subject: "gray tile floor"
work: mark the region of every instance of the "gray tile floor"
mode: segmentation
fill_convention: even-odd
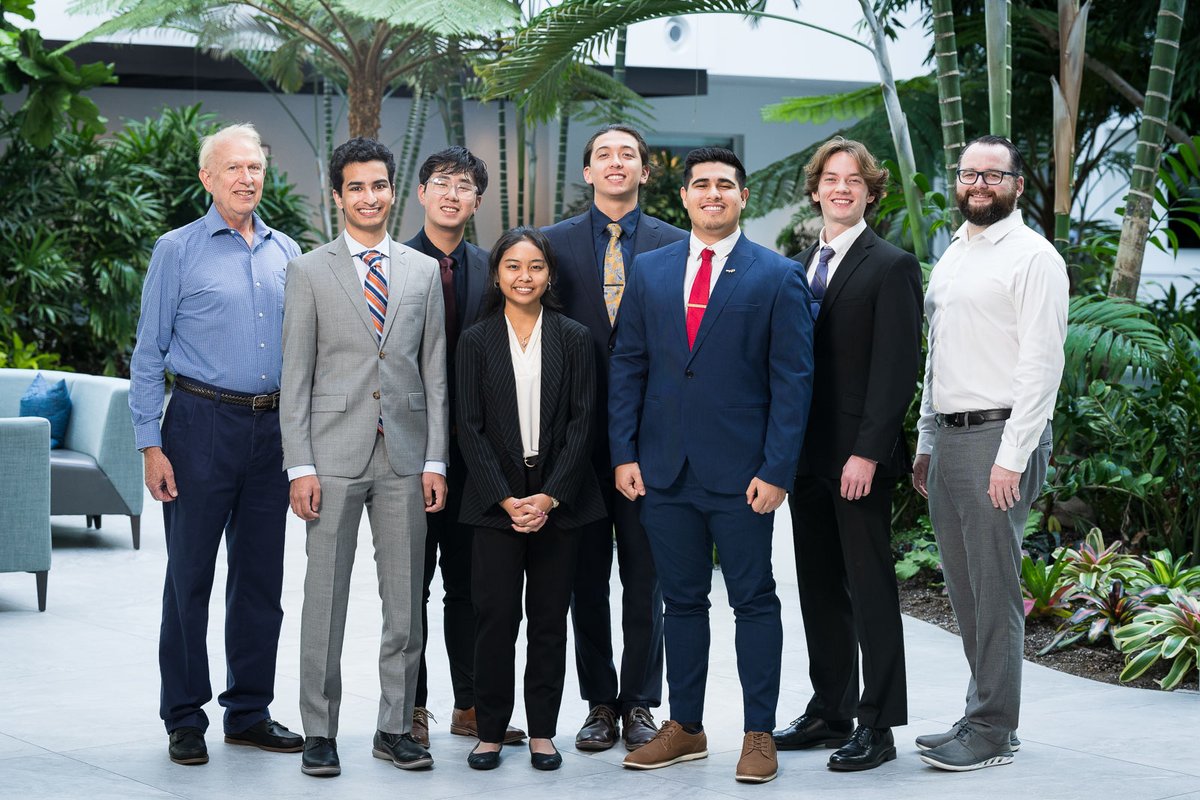
[[[346,691],[339,739],[343,776],[317,780],[299,773],[299,755],[280,755],[221,744],[218,721],[209,732],[211,763],[202,767],[179,767],[167,761],[166,738],[157,716],[156,645],[164,554],[160,509],[147,497],[142,551],[132,551],[127,519],[106,516],[101,532],[87,531],[81,517],[56,518],[47,612],[37,613],[32,575],[0,573],[0,798],[223,798],[237,796],[277,798],[366,798],[398,794],[425,799],[486,796],[491,800],[622,797],[703,800],[725,797],[948,798],[952,797],[1147,800],[1200,797],[1199,693],[1163,693],[1105,685],[1026,665],[1020,751],[1013,765],[959,775],[923,767],[910,741],[919,733],[945,728],[959,716],[967,674],[957,638],[924,622],[905,619],[910,697],[910,725],[896,731],[900,758],[866,773],[835,773],[825,769],[826,750],[781,754],[779,779],[763,786],[745,786],[732,780],[741,740],[741,707],[733,650],[733,622],[719,577],[713,582],[713,646],[706,717],[710,758],[653,772],[632,772],[621,768],[622,749],[584,756],[570,745],[586,710],[570,667],[557,741],[566,759],[557,774],[531,771],[521,749],[510,749],[500,770],[476,773],[464,765],[472,741],[448,734],[451,700],[440,636],[431,638],[430,708],[440,721],[432,730],[433,770],[408,774],[370,756],[377,701],[378,602],[365,517],[351,602],[344,665]],[[776,515],[776,563],[785,624],[784,680],[778,721],[800,714],[809,693],[805,648],[796,592],[789,525],[785,515]],[[273,716],[298,730],[298,624],[304,566],[303,525],[289,519],[284,602],[285,612]],[[223,675],[220,631],[224,608],[217,588],[211,608],[210,654],[214,677]],[[436,586],[430,624],[440,631],[440,595]],[[214,701],[209,717],[221,719]]]

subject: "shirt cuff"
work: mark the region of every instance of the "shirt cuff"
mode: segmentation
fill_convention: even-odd
[[[1019,473],[1023,473],[1028,465],[1029,457],[1029,452],[1023,453],[1017,448],[1007,444],[1001,443],[996,456],[994,463],[1002,468]]]
[[[426,461],[422,471],[428,473],[435,473],[445,477],[447,473],[447,468],[445,463],[440,461]]]
[[[299,478],[309,476],[316,475],[315,465],[300,465],[293,467],[287,469],[287,474],[289,481],[293,481]]]
[[[138,425],[135,430],[135,448],[139,450],[149,447],[161,447],[162,441],[160,424],[159,420],[157,419]]]

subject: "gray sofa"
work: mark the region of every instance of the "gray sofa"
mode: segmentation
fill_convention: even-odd
[[[48,573],[51,561],[50,497],[49,453],[50,425],[44,418],[0,418],[0,483],[5,496],[0,504],[0,572],[31,572],[35,574],[39,612],[45,610]]]
[[[134,549],[140,548],[140,517],[143,507],[143,473],[142,458],[135,448],[128,402],[129,381],[124,379],[45,370],[40,370],[48,382],[65,379],[73,405],[63,448],[49,451],[50,487],[50,513],[54,515],[85,515],[88,526],[100,527],[102,514],[118,514],[130,517]],[[37,374],[37,370],[0,369],[0,418],[18,417],[20,398]]]

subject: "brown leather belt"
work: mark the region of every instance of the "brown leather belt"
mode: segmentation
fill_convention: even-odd
[[[268,394],[253,395],[229,392],[215,389],[189,382],[185,379],[177,377],[174,386],[181,391],[211,400],[217,400],[223,403],[249,408],[255,411],[278,410],[280,393],[278,391]]]
[[[992,409],[990,410],[959,412],[952,414],[935,414],[936,424],[940,427],[969,427],[979,425],[985,422],[1010,419],[1013,409]]]

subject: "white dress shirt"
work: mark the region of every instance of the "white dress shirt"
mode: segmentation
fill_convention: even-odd
[[[390,290],[390,268],[392,241],[390,235],[385,233],[384,239],[373,247],[369,247],[357,241],[350,235],[349,231],[345,231],[343,236],[352,258],[360,284],[365,285],[369,268],[361,258],[361,254],[369,250],[374,250],[383,254],[383,261],[379,268]],[[317,474],[315,465],[298,465],[287,470],[289,482],[301,477]],[[446,476],[446,464],[438,461],[428,461],[424,464],[423,472],[431,472]],[[364,288],[363,303],[367,303]]]
[[[541,338],[543,311],[539,315],[526,346],[522,349],[518,336],[507,316],[505,316],[515,383],[523,455],[528,458],[538,456],[540,428],[541,371],[542,353]]]
[[[701,254],[704,249],[710,249],[714,251],[710,280],[709,292],[710,296],[723,270],[729,255],[741,235],[739,227],[730,235],[711,245],[705,244],[692,233],[689,240],[689,254],[686,267],[683,294],[684,309],[686,314],[692,287],[701,266]]]
[[[807,268],[807,277],[810,287],[814,279],[822,247],[828,246],[833,248],[834,254],[828,262],[826,288],[832,283],[833,277],[844,256],[868,225],[863,217],[858,222],[837,236],[831,241],[825,241],[825,228],[821,230],[818,246],[815,250]]]
[[[1016,472],[1023,472],[1048,420],[1052,417],[1063,369],[1069,286],[1064,260],[1046,239],[1024,224],[1020,209],[969,238],[965,222],[933,269],[925,296],[925,311],[929,321],[928,347],[917,449],[918,455],[932,452],[936,415],[1011,407],[1012,415],[1006,422],[994,464]]]

